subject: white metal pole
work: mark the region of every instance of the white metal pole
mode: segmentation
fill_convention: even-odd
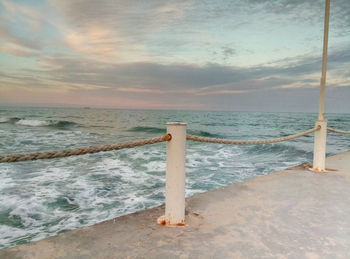
[[[325,99],[326,78],[327,64],[328,39],[329,24],[330,0],[326,0],[325,10],[324,31],[323,50],[322,73],[320,85],[319,111],[318,118],[316,122],[316,126],[321,126],[321,129],[315,132],[314,143],[313,171],[324,172],[325,170],[326,144],[327,128],[327,122],[324,115],[325,111],[324,107]]]
[[[158,219],[158,223],[165,225],[184,225],[185,211],[185,162],[186,140],[186,131],[187,123],[182,123],[172,122],[167,124],[167,133],[171,135],[171,140],[167,142],[166,174],[166,192],[165,215]]]
[[[326,0],[325,12],[324,29],[323,51],[322,74],[321,79],[320,90],[319,109],[319,113],[318,120],[324,120],[324,108],[325,96],[326,80],[327,62],[328,42],[329,21],[330,5],[330,0]]]

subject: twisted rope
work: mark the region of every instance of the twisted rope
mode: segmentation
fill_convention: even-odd
[[[188,134],[186,138],[188,140],[196,141],[201,142],[216,143],[221,144],[242,145],[247,145],[264,144],[275,143],[294,139],[314,132],[320,129],[321,127],[319,126],[312,129],[296,134],[283,137],[279,138],[262,140],[236,140],[222,139],[214,138],[202,137]]]
[[[344,134],[350,134],[350,131],[346,131],[330,128],[329,127],[326,129],[330,132]]]
[[[118,150],[126,148],[132,148],[137,146],[141,146],[163,142],[171,140],[171,136],[172,135],[168,134],[163,136],[152,138],[135,141],[120,143],[109,145],[105,145],[86,147],[81,147],[73,149],[62,150],[26,153],[22,154],[14,154],[6,155],[0,158],[0,163],[11,162],[15,162],[31,160],[46,159],[64,157],[79,155],[89,154],[108,151],[114,150]]]

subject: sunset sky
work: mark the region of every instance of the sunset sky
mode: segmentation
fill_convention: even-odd
[[[325,0],[274,0],[164,1],[60,0],[26,0],[20,1],[0,0],[0,105],[117,107],[123,108],[267,111],[317,111],[321,70],[324,10]],[[331,0],[331,9],[329,43],[329,58],[327,82],[326,112],[350,112],[350,0]]]

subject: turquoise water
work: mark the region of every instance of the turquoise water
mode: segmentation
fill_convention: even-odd
[[[24,162],[9,164],[0,164],[0,248],[8,247],[54,235],[61,232],[92,224],[136,211],[159,205],[164,202],[165,170],[165,143],[131,149],[57,159]],[[315,114],[297,113],[223,112],[191,111],[159,111],[100,109],[36,108],[15,108],[0,108],[0,154],[70,148],[82,146],[113,143],[158,136],[165,134],[165,122],[174,121],[188,122],[188,133],[210,137],[244,139],[260,139],[273,138],[292,134],[312,128],[317,117]],[[246,180],[250,178],[266,174],[312,160],[313,136],[311,135],[292,141],[274,144],[245,146],[231,146],[192,142],[187,142],[186,169],[187,178],[186,191],[187,196]],[[348,135],[340,135],[329,133],[327,151],[328,155],[338,153],[350,149],[350,140]],[[329,127],[350,130],[350,114],[328,114]]]

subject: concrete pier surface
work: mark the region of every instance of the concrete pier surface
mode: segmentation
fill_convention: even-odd
[[[0,251],[0,258],[350,258],[350,151],[330,157],[326,160],[327,173],[313,173],[304,166],[295,167],[265,176],[255,178],[245,182],[231,185],[223,188],[197,195],[187,199],[186,216],[186,227],[165,227],[157,224],[157,218],[165,213],[163,206],[120,217],[91,226],[67,232],[39,241],[7,249]]]

